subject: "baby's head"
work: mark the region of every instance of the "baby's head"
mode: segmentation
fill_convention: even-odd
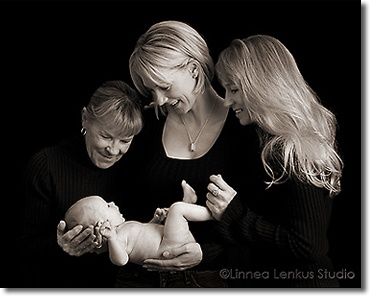
[[[72,205],[67,211],[65,215],[65,219],[68,229],[71,229],[77,225],[83,225],[84,228],[91,225],[95,226],[98,221],[109,221],[112,227],[114,227],[124,222],[125,220],[120,212],[118,207],[112,202],[108,203],[102,198],[98,196],[90,196],[81,199]]]

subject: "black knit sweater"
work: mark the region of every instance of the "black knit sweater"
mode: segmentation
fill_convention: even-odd
[[[183,195],[181,185],[181,180],[186,180],[195,190],[198,196],[198,204],[205,206],[207,187],[210,175],[215,174],[221,174],[231,185],[238,186],[242,174],[238,173],[239,158],[243,157],[242,143],[246,138],[247,133],[233,114],[229,113],[221,133],[212,147],[205,155],[199,158],[190,160],[169,158],[166,154],[162,142],[162,135],[165,119],[162,115],[158,121],[151,110],[145,113],[145,126],[136,147],[136,152],[143,158],[133,160],[138,166],[138,180],[133,186],[136,190],[134,198],[138,196],[143,200],[144,207],[151,210],[146,216],[152,215],[156,207],[169,207],[173,202],[182,201]],[[219,241],[219,237],[217,233],[217,222],[213,221],[190,223],[190,228],[196,240],[200,243],[203,253],[203,262],[197,267],[203,269],[219,269],[223,260],[224,247]]]
[[[337,286],[337,281],[325,276],[333,271],[331,262],[327,255],[328,249],[327,230],[331,213],[332,202],[325,190],[300,182],[293,178],[280,185],[275,185],[266,190],[267,177],[261,163],[259,139],[256,126],[241,127],[233,114],[229,114],[219,138],[207,154],[200,158],[192,160],[174,159],[167,157],[161,141],[164,119],[157,121],[156,117],[146,114],[146,128],[138,146],[138,153],[142,154],[143,160],[138,162],[140,185],[135,185],[146,209],[154,210],[156,206],[167,207],[172,203],[183,199],[180,184],[183,179],[193,186],[198,196],[198,204],[205,205],[205,197],[210,174],[220,174],[238,193],[225,212],[221,222],[211,221],[203,223],[190,222],[190,229],[201,246],[203,253],[203,260],[197,269],[215,269],[226,268],[232,272],[229,284],[235,287],[318,287]],[[258,279],[258,272],[262,273],[262,277]]]
[[[18,240],[17,247],[22,265],[19,273],[22,278],[20,286],[37,287],[101,287],[112,286],[114,278],[114,267],[111,263],[106,252],[100,255],[92,254],[87,254],[79,258],[70,256],[62,251],[56,242],[56,228],[59,220],[63,220],[66,210],[75,202],[83,197],[91,195],[98,195],[109,201],[113,201],[119,205],[121,209],[124,208],[124,200],[128,198],[124,188],[127,184],[122,184],[120,175],[126,175],[124,158],[119,162],[108,169],[100,169],[93,165],[87,154],[83,137],[79,136],[62,142],[58,145],[44,149],[33,156],[26,170],[25,183],[25,196],[22,232]]]
[[[244,167],[254,170],[243,183],[236,196],[227,208],[219,224],[218,229],[227,245],[238,245],[239,249],[234,252],[234,248],[228,248],[227,257],[227,265],[233,270],[229,282],[233,286],[276,287],[338,287],[338,281],[333,279],[334,271],[330,260],[327,255],[329,246],[327,236],[327,232],[331,215],[332,200],[328,197],[328,191],[301,182],[295,178],[291,178],[281,184],[274,184],[268,190],[265,183],[268,179],[262,165],[259,146],[256,149],[255,145],[248,150],[251,152],[245,164],[239,169],[242,173]],[[256,136],[256,126],[250,126],[250,136]],[[263,275],[258,278],[258,273]]]

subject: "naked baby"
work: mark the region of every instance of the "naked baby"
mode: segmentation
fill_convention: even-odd
[[[99,233],[104,242],[107,241],[110,260],[116,265],[125,265],[128,261],[138,264],[143,264],[143,261],[150,258],[159,258],[168,249],[196,241],[189,229],[188,221],[204,221],[213,220],[210,211],[205,207],[194,204],[196,201],[196,196],[194,190],[183,180],[182,185],[184,192],[184,201],[173,203],[168,210],[160,209],[156,210],[157,215],[154,221],[147,223],[143,223],[135,221],[126,221],[120,212],[118,207],[112,202],[108,203],[99,196],[91,196],[80,199],[67,210],[65,218],[68,228],[72,228],[80,223],[84,227],[92,225],[99,227]],[[154,222],[156,219],[163,219],[166,217],[164,225]]]

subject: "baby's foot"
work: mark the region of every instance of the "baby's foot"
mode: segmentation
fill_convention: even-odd
[[[191,203],[193,204],[197,202],[197,196],[195,190],[184,180],[182,180],[182,183],[181,183],[183,191],[183,199],[182,201],[187,203]]]

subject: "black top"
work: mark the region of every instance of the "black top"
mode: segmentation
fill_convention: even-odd
[[[58,246],[56,238],[56,228],[59,220],[63,220],[66,210],[76,201],[83,197],[93,195],[99,195],[107,201],[114,201],[123,210],[127,196],[125,189],[126,185],[126,159],[123,158],[113,166],[107,169],[97,168],[90,160],[86,150],[83,136],[79,136],[62,142],[55,146],[44,149],[33,156],[26,170],[25,187],[25,201],[23,209],[24,213],[22,231],[22,235],[18,240],[18,245],[20,260],[22,264],[19,274],[23,279],[20,286],[37,287],[100,287],[113,286],[113,273],[115,266],[109,261],[108,252],[100,255],[92,254],[86,254],[79,258],[69,256]],[[120,181],[124,179],[124,184]]]
[[[303,183],[295,178],[291,178],[281,184],[274,184],[268,190],[265,182],[269,180],[263,168],[260,156],[260,149],[254,147],[249,150],[248,162],[242,165],[250,170],[254,169],[252,181],[244,181],[243,185],[236,196],[225,211],[219,226],[222,236],[227,244],[238,244],[239,248],[235,253],[228,252],[228,266],[231,266],[233,271],[230,283],[236,286],[285,287],[334,287],[338,285],[338,281],[333,279],[334,274],[331,262],[327,254],[329,249],[327,234],[331,213],[332,201],[327,190]],[[255,136],[256,126],[249,126],[251,136]],[[250,271],[247,276],[244,271]],[[237,274],[237,270],[244,270]]]
[[[143,160],[138,162],[139,169],[138,184],[133,185],[137,188],[137,193],[143,200],[145,207],[149,207],[150,212],[147,216],[152,214],[157,207],[169,207],[173,202],[182,201],[183,195],[180,181],[185,180],[195,189],[198,196],[197,204],[205,205],[207,189],[210,175],[215,174],[221,174],[223,178],[236,187],[242,175],[238,172],[239,158],[243,156],[242,142],[246,139],[241,135],[247,133],[232,113],[228,113],[223,129],[211,149],[204,155],[196,159],[181,159],[171,158],[166,155],[162,142],[162,134],[165,121],[165,117],[161,116],[158,121],[153,111],[146,111],[145,116],[145,125],[137,146],[137,153],[142,154]],[[198,268],[207,269],[220,268],[224,248],[219,241],[219,237],[217,233],[217,222],[213,221],[205,222],[190,222],[190,229],[203,250],[203,260]]]

